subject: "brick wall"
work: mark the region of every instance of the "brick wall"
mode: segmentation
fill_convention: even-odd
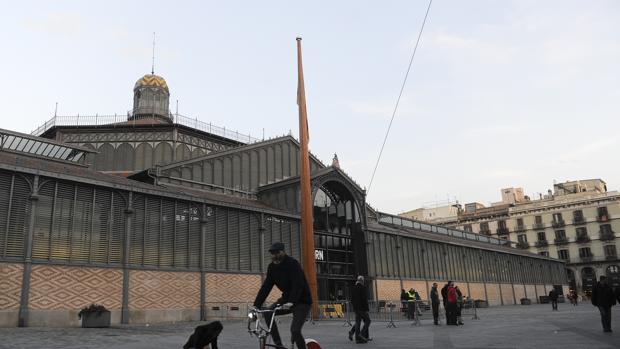
[[[107,268],[95,268],[40,265],[33,265],[31,275],[29,299],[29,308],[37,310],[78,310],[92,303],[101,304],[111,310],[120,309],[122,301],[122,286],[123,274],[122,270]]]
[[[23,268],[22,264],[0,263],[0,310],[5,310],[18,309],[20,305],[21,290],[22,284]]]
[[[487,285],[486,283],[488,300],[489,305],[501,305],[501,299],[499,285],[497,284],[488,283]]]
[[[173,272],[151,271],[141,271],[136,270],[130,271],[129,290],[129,310],[178,309],[195,309],[200,308],[200,273],[196,272]]]
[[[502,294],[503,304],[506,305],[514,305],[513,289],[511,284],[500,284],[502,290]]]
[[[261,276],[256,274],[236,274],[214,273],[208,273],[206,276],[206,302],[253,302],[261,285]],[[277,299],[280,295],[275,286],[270,295],[270,301]]]
[[[486,300],[485,292],[483,283],[469,283],[469,288],[470,292],[469,296],[473,299],[476,300],[480,299],[481,300]]]
[[[541,296],[547,295],[546,291],[545,293],[545,289],[544,285],[536,285],[536,290],[539,298]],[[540,301],[537,298],[536,302]]]
[[[514,287],[515,292],[515,296],[517,304],[520,304],[520,300],[521,298],[525,298],[525,290],[524,285],[519,284],[515,284]]]
[[[400,282],[399,280],[377,279],[377,300],[400,300],[400,295],[401,291]]]
[[[535,285],[525,285],[526,295],[526,297],[530,299],[534,303],[538,302],[537,301],[537,298],[536,289]]]

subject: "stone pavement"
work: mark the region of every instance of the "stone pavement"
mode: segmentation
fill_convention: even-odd
[[[308,322],[304,327],[304,336],[319,340],[326,349],[364,348],[387,348],[391,349],[412,348],[570,348],[620,348],[620,307],[616,306],[612,311],[612,326],[614,333],[602,333],[599,312],[591,304],[585,303],[573,308],[570,304],[560,304],[560,311],[552,312],[549,305],[513,306],[479,309],[479,320],[472,320],[470,316],[464,318],[465,326],[435,326],[427,320],[422,321],[422,326],[411,326],[410,322],[397,323],[398,328],[387,328],[386,323],[374,322],[371,326],[371,335],[375,340],[367,344],[355,344],[348,341],[346,333],[350,327],[343,327],[343,320],[324,321],[313,325]],[[198,323],[178,323],[162,325],[132,325],[106,329],[54,328],[0,328],[0,348],[81,348],[103,349],[122,348],[132,349],[163,348],[181,348],[186,339]],[[220,342],[220,349],[246,349],[259,347],[257,341],[246,332],[246,323],[238,321],[226,321]],[[286,342],[290,336],[288,332],[288,319],[283,318],[281,332]]]

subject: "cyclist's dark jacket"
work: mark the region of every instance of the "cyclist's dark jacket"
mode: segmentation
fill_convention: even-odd
[[[303,271],[298,261],[287,255],[279,264],[271,263],[269,264],[266,277],[258,293],[254,302],[254,307],[261,307],[268,296],[273,286],[276,285],[282,292],[282,296],[278,299],[277,304],[283,304],[289,302],[295,305],[299,303],[312,305],[312,299],[308,283],[306,279]]]

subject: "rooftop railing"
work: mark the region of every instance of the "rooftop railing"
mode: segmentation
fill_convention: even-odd
[[[55,126],[95,126],[124,127],[131,126],[133,121],[137,126],[139,120],[150,119],[155,119],[151,116],[139,116],[129,119],[130,112],[126,115],[122,114],[85,116],[84,115],[70,116],[54,116],[43,124],[31,132],[32,135],[39,136]],[[262,140],[257,138],[228,129],[221,127],[179,114],[168,114],[173,124],[180,125],[204,132],[219,136],[242,143],[248,144],[257,142]]]
[[[379,223],[394,225],[419,230],[425,232],[433,233],[469,240],[476,241],[498,245],[510,245],[509,241],[488,236],[439,226],[388,214],[381,212],[377,212],[379,217]]]

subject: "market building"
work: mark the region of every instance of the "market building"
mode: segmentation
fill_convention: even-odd
[[[134,88],[134,107],[127,115],[66,117],[57,115],[29,135],[0,129],[0,326],[78,325],[77,311],[88,304],[99,303],[112,311],[112,323],[140,323],[205,319],[222,305],[253,301],[271,257],[265,252],[272,242],[282,241],[291,255],[299,259],[301,252],[299,202],[299,143],[291,135],[261,140],[169,112],[169,88],[162,77],[150,74],[139,79]],[[311,171],[317,276],[320,300],[346,299],[357,274],[368,276],[374,300],[398,300],[402,288],[415,287],[425,299],[432,281],[456,280],[471,298],[486,300],[492,305],[517,304],[521,298],[537,299],[554,287],[567,289],[564,262],[507,246],[501,239],[406,219],[376,211],[366,203],[365,191],[334,162],[330,167],[311,155]]]

